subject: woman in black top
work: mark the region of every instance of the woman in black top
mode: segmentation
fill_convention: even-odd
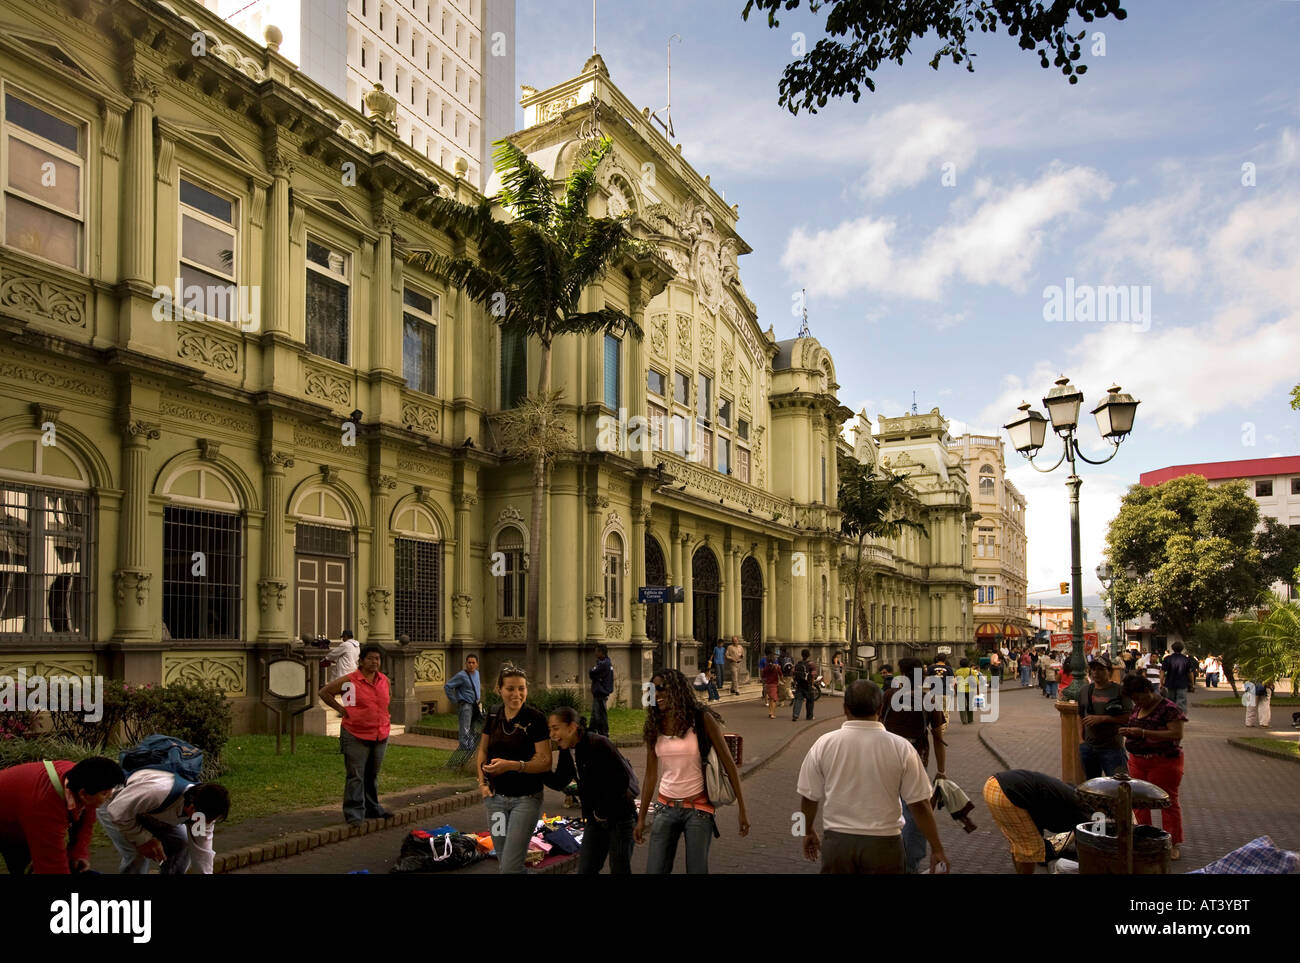
[[[635,798],[638,790],[629,764],[609,739],[586,729],[586,722],[572,707],[560,707],[548,717],[550,736],[560,749],[560,756],[555,772],[542,774],[544,784],[561,792],[575,780],[586,824],[578,864],[578,874],[600,874],[608,855],[611,875],[626,875],[631,873],[630,861],[634,843],[633,834],[636,822]]]
[[[477,756],[479,783],[489,817],[489,826],[501,873],[523,873],[526,852],[540,814],[543,794],[543,774],[551,771],[551,747],[545,716],[527,704],[527,679],[524,670],[507,663],[500,670],[497,689],[504,703],[488,715]]]

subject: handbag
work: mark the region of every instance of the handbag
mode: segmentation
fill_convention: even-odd
[[[732,804],[736,801],[736,792],[725,769],[718,756],[716,748],[711,746],[705,764],[705,772],[706,792],[710,802],[715,808]]]

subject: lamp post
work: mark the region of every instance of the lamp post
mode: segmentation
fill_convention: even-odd
[[[1116,622],[1116,613],[1114,597],[1111,590],[1115,580],[1112,569],[1108,560],[1104,560],[1096,567],[1096,573],[1099,581],[1106,590],[1111,616],[1111,631],[1110,650],[1112,658],[1118,657],[1118,636]]]
[[[1037,412],[1026,402],[1019,406],[1020,417],[1004,426],[1010,436],[1013,447],[1024,456],[1037,471],[1049,473],[1068,460],[1071,472],[1065,483],[1070,493],[1071,574],[1073,620],[1072,625],[1071,685],[1059,696],[1062,703],[1074,703],[1071,723],[1063,709],[1062,751],[1063,775],[1078,775],[1077,748],[1077,697],[1087,677],[1083,635],[1082,577],[1080,551],[1079,494],[1082,481],[1077,473],[1076,458],[1095,465],[1105,464],[1116,456],[1120,444],[1132,430],[1138,401],[1113,384],[1100,404],[1092,410],[1102,437],[1112,445],[1112,452],[1106,459],[1095,461],[1084,456],[1077,439],[1078,421],[1083,394],[1062,375],[1043,399],[1048,418]],[[1033,458],[1043,448],[1049,417],[1052,428],[1063,441],[1063,455],[1049,468],[1040,468]]]

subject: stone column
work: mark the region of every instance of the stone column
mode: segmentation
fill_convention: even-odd
[[[628,412],[629,424],[641,425],[647,416],[646,381],[646,365],[644,359],[644,341],[628,334],[625,338],[627,360]],[[632,281],[629,292],[630,317],[645,332],[645,309],[649,299],[647,281],[637,278]],[[638,452],[627,452],[626,456],[637,464],[652,465],[654,460],[648,451],[643,450]],[[651,437],[648,424],[645,437]]]
[[[768,549],[768,564],[764,579],[765,593],[764,604],[766,641],[774,645],[778,642],[777,621],[776,617],[779,597],[778,578],[780,555],[779,549],[775,543],[770,543]]]
[[[285,471],[294,466],[294,459],[286,453],[269,450],[263,456],[263,480],[265,511],[261,566],[262,575],[258,583],[261,618],[260,642],[288,641],[292,635],[289,623],[293,613],[292,607],[286,612],[290,581],[287,577],[285,553]]]
[[[373,282],[370,356],[372,370],[392,371],[393,343],[401,344],[402,327],[399,321],[401,315],[395,315],[391,309],[393,274],[393,256],[392,239],[395,220],[393,213],[382,209],[375,212],[374,220],[379,236],[375,251],[375,264]]]
[[[468,642],[473,639],[471,618],[472,600],[470,581],[470,511],[479,499],[474,492],[462,491],[455,496],[455,523],[456,552],[454,563],[452,606],[453,610],[452,638],[454,642]]]
[[[153,78],[149,76],[133,61],[125,70],[124,87],[132,102],[127,121],[123,208],[132,226],[122,231],[122,273],[126,280],[137,281],[152,286],[154,277],[155,173],[153,124],[155,103],[159,88]]]
[[[675,565],[681,573],[681,577],[684,594],[684,602],[682,606],[681,620],[678,629],[678,641],[693,640],[693,570],[690,547],[691,537],[688,533],[680,533],[674,553],[676,557]]]
[[[132,418],[120,424],[124,440],[122,451],[122,487],[124,492],[121,507],[118,548],[118,568],[114,573],[117,627],[114,638],[120,640],[148,641],[153,637],[148,605],[149,591],[153,573],[149,566],[148,531],[149,487],[148,474],[149,441],[160,439],[160,427],[155,424]]]
[[[646,531],[650,523],[651,511],[648,507],[634,507],[632,515],[632,544],[629,548],[631,560],[631,584],[627,590],[631,603],[631,629],[630,642],[638,643],[647,641],[646,630],[646,605],[637,601],[637,589],[645,583],[645,553]]]
[[[609,506],[609,497],[597,494],[587,496],[588,516],[588,539],[590,563],[588,569],[586,602],[587,636],[589,642],[599,642],[604,640],[604,606],[605,602],[604,581],[601,512]]]
[[[742,600],[741,582],[740,574],[742,550],[737,543],[731,550],[731,560],[730,564],[732,589],[730,609],[731,613],[732,629],[731,634],[743,637]]]
[[[393,550],[389,543],[389,492],[396,488],[396,478],[377,470],[370,472],[371,498],[371,509],[373,532],[371,543],[370,586],[366,594],[369,616],[368,641],[391,641],[394,637],[393,608]]]
[[[290,182],[298,147],[276,135],[269,140],[266,151],[267,166],[273,178],[269,196],[266,230],[265,282],[268,290],[262,321],[263,331],[289,334],[292,277],[290,253]]]

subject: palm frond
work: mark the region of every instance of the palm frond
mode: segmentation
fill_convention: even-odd
[[[564,200],[558,211],[557,235],[569,244],[575,243],[582,225],[588,218],[588,204],[590,193],[596,182],[596,173],[600,164],[612,149],[612,139],[603,137],[581,158],[567,179]]]
[[[607,307],[597,311],[576,313],[567,315],[555,325],[555,334],[589,334],[614,329],[622,325],[626,331],[639,340],[643,338],[643,331],[629,316],[619,309]]]
[[[556,209],[554,191],[551,181],[524,151],[508,141],[497,141],[493,157],[495,166],[502,179],[502,188],[496,199],[516,217],[544,229],[551,229],[555,223]]]
[[[514,262],[510,272],[516,288],[530,292],[532,301],[542,313],[552,314],[564,295],[564,283],[568,274],[565,253],[552,237],[526,222],[515,222],[512,226],[512,243]]]
[[[613,263],[632,250],[634,244],[624,220],[616,218],[590,219],[574,249],[572,268],[566,281],[565,293],[569,304],[575,305],[584,288],[602,276]]]
[[[510,292],[510,280],[485,268],[475,259],[451,257],[434,252],[412,252],[407,259],[408,264],[422,269],[452,287],[462,289],[473,301],[490,306],[494,295],[504,293],[508,300]]]

